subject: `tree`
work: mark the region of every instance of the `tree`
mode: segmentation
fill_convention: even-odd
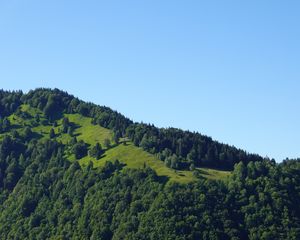
[[[72,149],[72,151],[75,155],[76,160],[77,159],[80,159],[87,155],[87,146],[81,139],[79,142],[75,143]]]
[[[38,123],[40,122],[40,115],[39,114],[35,114],[34,118],[37,124]]]
[[[102,149],[101,145],[99,143],[95,143],[97,144],[89,151],[89,155],[92,157],[96,157],[94,158],[99,159],[101,156],[103,152]]]
[[[115,132],[113,136],[113,141],[117,144],[119,144],[120,133],[119,132]]]
[[[8,118],[5,117],[2,121],[2,119],[0,119],[0,133],[3,132],[5,132],[9,130],[11,126],[11,124]]]
[[[178,157],[174,154],[170,157],[171,164],[170,167],[174,169],[178,169],[179,165],[179,161]]]
[[[49,137],[52,138],[50,139],[55,138],[55,132],[53,128],[51,128],[50,130]]]
[[[44,113],[47,119],[51,120],[52,121],[59,111],[60,110],[56,100],[54,96],[55,95],[49,95],[47,103],[44,109]]]
[[[26,126],[23,132],[23,137],[25,140],[29,140],[32,136],[33,134],[31,128],[27,126],[27,128]]]
[[[11,124],[8,118],[4,118],[3,123],[3,127],[4,131],[8,131],[10,129],[11,125]]]
[[[12,137],[16,139],[20,137],[19,132],[18,131],[14,129],[12,132]]]
[[[4,182],[4,187],[10,190],[12,190],[17,183],[17,182],[21,176],[21,171],[18,162],[14,159],[9,159],[9,163],[10,163],[6,170],[6,178]]]
[[[84,116],[88,116],[89,112],[88,106],[84,103],[81,102],[78,106],[77,109],[80,114]]]
[[[234,175],[237,179],[241,180],[245,178],[247,171],[247,169],[244,163],[243,162],[239,162],[241,163],[236,164],[234,168]]]
[[[188,161],[193,163],[196,162],[197,158],[197,153],[195,149],[194,148],[188,153],[187,158]]]
[[[67,133],[68,132],[68,128],[70,124],[69,121],[70,120],[66,117],[64,117],[62,121],[62,131],[63,133]]]

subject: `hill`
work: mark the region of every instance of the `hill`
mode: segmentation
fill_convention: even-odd
[[[79,114],[82,116],[92,118],[92,124],[107,128],[113,132],[113,136],[117,139],[125,137],[132,141],[134,145],[142,148],[146,151],[155,155],[164,162],[168,167],[179,170],[186,170],[190,168],[205,167],[219,168],[226,170],[233,170],[234,164],[241,162],[247,163],[250,161],[260,161],[264,159],[255,154],[250,154],[244,151],[228,145],[219,143],[211,138],[200,134],[173,128],[161,129],[149,124],[134,123],[123,115],[106,107],[100,106],[90,103],[86,103],[65,92],[55,89],[37,89],[25,94],[18,92],[11,93],[3,91],[1,93],[3,104],[0,103],[0,109],[3,117],[13,114],[22,104],[37,109],[42,112],[45,118],[50,124],[62,118],[64,114]]]
[[[84,102],[69,94],[56,89],[37,89],[28,93],[0,91],[0,239],[296,239],[300,239],[300,159],[288,160],[278,163],[213,140],[207,136],[178,129],[159,129],[152,125],[135,123],[119,113],[107,108]]]
[[[104,151],[100,160],[87,154],[80,159],[76,159],[74,154],[70,151],[66,150],[66,158],[72,161],[77,161],[83,166],[87,166],[91,160],[93,163],[94,167],[103,167],[107,161],[113,161],[117,160],[126,165],[126,167],[133,168],[143,168],[145,165],[151,167],[160,176],[166,177],[172,181],[187,183],[196,180],[196,176],[193,175],[193,172],[185,170],[175,170],[167,167],[156,155],[145,152],[142,148],[135,146],[129,139],[124,139],[117,143],[113,141],[113,131],[102,127],[101,126],[92,124],[92,118],[83,116],[77,113],[75,114],[61,114],[60,118],[56,118],[53,123],[49,123],[45,115],[42,111],[27,104],[22,104],[16,111],[7,117],[11,125],[10,130],[0,134],[0,140],[3,136],[14,131],[21,135],[25,127],[29,127],[33,134],[38,139],[50,139],[50,131],[53,129],[55,135],[52,139],[67,145],[75,135],[77,141],[84,141],[88,146],[88,150],[89,150],[98,143],[103,147],[105,140],[108,140],[114,144]],[[200,168],[193,170],[198,172],[200,176],[212,179],[225,179],[230,173],[229,171],[213,170],[206,168]],[[64,119],[68,119],[68,123],[72,128],[72,134],[62,131]],[[35,122],[38,115],[39,122]]]

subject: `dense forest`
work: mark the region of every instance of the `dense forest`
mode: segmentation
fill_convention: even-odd
[[[281,163],[246,152],[231,146],[214,141],[209,137],[196,133],[174,129],[159,129],[152,125],[136,123],[109,108],[83,102],[71,95],[56,89],[37,89],[28,93],[0,91],[0,239],[166,239],[300,239],[300,159],[286,160]],[[166,166],[174,171],[185,169],[192,171],[196,168],[207,166],[233,170],[228,178],[220,180],[210,180],[201,176],[186,184],[169,181],[167,177],[161,176],[146,164],[137,169],[128,168],[120,161],[107,161],[103,167],[95,167],[92,161],[85,165],[79,164],[79,159],[90,155],[97,163],[113,144],[117,144],[123,139],[127,139],[150,154],[157,156]],[[74,124],[63,114],[77,114],[91,118],[92,125],[98,125],[113,131],[113,140],[106,139],[103,143],[90,146],[76,135]],[[37,109],[43,114],[26,112],[21,110],[24,105]],[[34,131],[33,126],[39,130],[44,126],[50,129],[48,133]],[[15,125],[14,118],[24,119],[24,125]],[[68,159],[67,152],[72,152],[74,159]],[[70,138],[66,144],[61,136]]]
[[[138,170],[130,169],[122,171],[122,164],[108,162],[104,168],[94,168],[90,165],[82,169],[77,162],[70,163],[62,157],[63,146],[54,141],[48,140],[42,143],[32,140],[25,144],[18,138],[5,137],[0,147],[0,239],[7,239],[180,239],[300,239],[300,160],[289,160],[279,164],[269,161],[251,162],[246,165],[242,162],[236,165],[232,175],[227,182],[201,179],[191,184],[166,184],[165,180],[158,177],[154,171],[147,167]]]

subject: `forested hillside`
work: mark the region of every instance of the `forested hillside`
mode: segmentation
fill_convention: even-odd
[[[227,182],[220,181],[202,180],[188,184],[165,184],[165,180],[148,167],[139,170],[129,169],[122,171],[123,164],[107,162],[103,168],[93,168],[92,163],[82,169],[76,160],[72,163],[64,158],[62,153],[64,146],[48,139],[43,142],[31,141],[24,143],[23,139],[18,138],[4,137],[0,147],[0,239],[167,239],[300,239],[300,160],[292,160],[277,164],[267,161],[246,164],[238,163]]]
[[[200,134],[173,128],[161,129],[149,124],[135,123],[130,120],[119,113],[110,109],[110,108],[84,102],[65,92],[55,89],[37,89],[25,94],[18,92],[9,92],[1,91],[0,95],[1,99],[0,107],[1,117],[4,118],[15,112],[23,104],[27,104],[31,107],[39,109],[45,116],[44,125],[52,124],[64,114],[73,114],[77,113],[83,116],[92,118],[92,123],[111,130],[114,132],[114,140],[118,140],[122,137],[127,137],[137,146],[141,147],[148,152],[157,155],[169,167],[175,169],[187,169],[197,167],[216,167],[228,170],[232,170],[235,163],[242,162],[247,163],[251,161],[262,161],[261,157],[255,154],[249,154],[244,151],[231,146],[214,141],[209,137]]]
[[[109,108],[87,103],[57,89],[37,89],[28,93],[0,91],[0,239],[156,239],[300,239],[300,160],[286,160],[279,164],[254,154],[249,154],[232,146],[213,141],[210,137],[177,129],[159,129],[152,125],[136,123]]]

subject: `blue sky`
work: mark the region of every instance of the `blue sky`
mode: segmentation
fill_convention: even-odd
[[[200,132],[220,141],[254,152],[280,160],[286,157],[300,157],[300,151],[300,102],[299,98],[300,82],[300,14],[300,1],[265,0],[265,1],[114,1],[28,1],[2,0],[0,4],[0,88],[29,90],[38,87],[55,87],[63,89],[85,100],[109,106],[134,120],[152,123],[160,127],[173,126]]]

